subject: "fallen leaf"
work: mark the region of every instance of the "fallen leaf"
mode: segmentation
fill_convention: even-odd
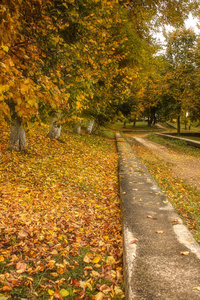
[[[61,294],[58,292],[56,292],[52,295],[57,299],[61,299],[62,300],[63,299]]]
[[[91,262],[91,258],[89,256],[91,255],[87,253],[84,258],[83,261],[86,263],[90,263]]]
[[[21,271],[25,271],[27,267],[27,265],[28,264],[19,262],[17,263],[16,264],[16,269]]]
[[[24,231],[23,230],[18,233],[18,237],[19,239],[23,239],[27,238],[28,234]]]
[[[55,277],[55,278],[59,276],[59,274],[55,272],[50,273],[50,275],[54,277]]]
[[[147,218],[157,220],[157,218],[155,217],[153,217],[149,215],[148,214]]]
[[[179,224],[179,220],[173,220],[172,223],[174,225]]]
[[[93,258],[95,259],[92,260],[92,263],[96,264],[97,263],[101,260],[101,256],[97,256]]]
[[[105,284],[100,287],[100,291],[104,293],[105,294],[109,294],[107,293],[111,292],[111,288],[107,285]]]
[[[97,293],[99,294],[96,294],[94,299],[97,300],[103,300],[105,296],[105,294],[101,292]]]
[[[139,240],[135,238],[136,239],[134,239],[129,243],[131,244],[135,243]]]
[[[89,283],[91,282],[86,282],[86,285],[89,289],[90,290],[92,291],[93,289],[91,284]]]
[[[185,251],[180,253],[181,255],[185,255],[185,256],[189,255],[190,252],[189,251]]]
[[[66,289],[62,289],[61,288],[60,293],[62,297],[66,297],[70,294],[69,293]]]
[[[2,286],[4,287],[0,290],[5,291],[9,291],[13,289],[9,286]]]
[[[89,270],[90,271],[94,269],[90,266],[87,266],[83,269],[85,270]]]
[[[80,286],[80,282],[76,279],[72,279],[72,283],[71,284],[72,286],[76,286],[76,287]]]
[[[124,292],[117,286],[115,286],[114,290],[116,295],[120,296],[118,295],[124,295]]]
[[[160,231],[156,231],[156,233],[161,234],[165,233],[161,230]]]
[[[0,295],[0,300],[6,300],[10,298],[1,294]]]
[[[115,264],[115,262],[116,262],[114,257],[112,256],[108,256],[106,262],[108,264]]]
[[[97,271],[93,270],[91,273],[94,278],[96,278],[100,277],[100,275]]]
[[[200,291],[200,286],[198,287],[194,287],[193,289]]]
[[[53,295],[55,291],[50,289],[49,288],[48,293],[51,297]]]

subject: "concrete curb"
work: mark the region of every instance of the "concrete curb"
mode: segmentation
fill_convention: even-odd
[[[126,299],[133,299],[133,292],[131,287],[130,280],[131,279],[134,260],[136,257],[136,253],[137,245],[135,244],[131,244],[130,242],[135,239],[131,231],[129,231],[124,218],[122,201],[124,193],[125,193],[122,188],[121,183],[119,187],[120,189],[121,208],[122,212],[122,223],[123,245],[123,257],[124,273],[124,277],[125,291]],[[120,133],[116,133],[117,149],[118,149],[119,157],[119,182],[120,180],[120,175],[123,174],[123,153],[133,153],[133,151],[130,145],[126,143],[125,139],[121,137]]]

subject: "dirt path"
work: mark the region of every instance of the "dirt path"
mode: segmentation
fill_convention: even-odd
[[[179,153],[166,147],[153,142],[146,139],[144,138],[148,135],[136,135],[138,136],[134,136],[130,137],[133,138],[140,143],[152,150],[153,153],[168,162],[172,164],[172,171],[174,175],[182,179],[188,183],[188,184],[192,184],[194,186],[198,189],[200,189],[200,157],[192,157],[188,155]]]

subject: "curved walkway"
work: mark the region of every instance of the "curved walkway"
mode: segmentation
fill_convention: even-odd
[[[192,185],[198,189],[200,189],[200,159],[199,157],[195,157],[195,158],[188,155],[182,153],[178,153],[175,151],[164,146],[162,146],[154,142],[150,141],[144,138],[148,135],[142,135],[144,136],[140,136],[128,137],[128,141],[136,140],[140,143],[153,151],[153,155],[155,154],[171,164],[171,169],[175,176],[180,178],[182,179],[187,183]]]
[[[120,194],[122,210],[123,226],[124,252],[125,283],[126,299],[144,299],[151,300],[155,299],[164,300],[192,300],[200,299],[200,248],[182,222],[180,218],[176,213],[166,197],[158,187],[146,168],[139,160],[126,140],[117,133],[116,137],[119,155],[119,166]]]

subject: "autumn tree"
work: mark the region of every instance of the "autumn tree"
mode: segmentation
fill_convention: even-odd
[[[63,89],[63,92],[53,79],[49,71],[44,73],[44,66],[46,61],[55,54],[52,49],[56,47],[56,37],[58,33],[57,27],[55,27],[49,14],[48,7],[51,1],[46,1],[45,4],[40,1],[10,1],[4,0],[0,7],[1,19],[0,28],[0,32],[2,44],[0,51],[0,65],[1,71],[0,76],[1,92],[1,121],[10,120],[12,124],[9,149],[21,150],[26,147],[25,137],[25,133],[23,128],[23,124],[38,116],[39,103],[42,102],[54,108],[65,106],[68,96]],[[52,73],[56,73],[59,78],[59,70],[56,64]],[[55,50],[59,52],[59,48]]]
[[[166,58],[168,65],[164,76],[163,93],[164,98],[170,99],[169,106],[172,102],[173,112],[176,116],[177,120],[177,129],[179,135],[180,133],[180,122],[181,114],[189,111],[193,104],[194,100],[193,79],[195,69],[194,60],[195,43],[196,37],[194,32],[190,29],[186,29],[183,27],[173,31],[166,36],[167,40]]]
[[[155,119],[155,114],[156,106],[159,100],[159,82],[162,66],[162,61],[156,56],[156,52],[160,49],[152,35],[152,33],[165,24],[177,25],[181,25],[186,17],[189,9],[189,1],[178,1],[172,4],[172,1],[159,1],[159,6],[157,1],[133,1],[126,5],[126,17],[122,18],[127,20],[121,25],[120,32],[124,32],[127,39],[123,44],[123,48],[122,53],[126,53],[119,65],[121,71],[120,76],[118,74],[118,81],[121,83],[125,83],[126,88],[124,88],[122,95],[118,100],[120,108],[126,107],[125,111],[129,106],[130,112],[125,114],[129,116],[132,112],[136,116],[146,113],[149,117],[149,123],[152,123],[152,119]],[[113,94],[115,94],[115,90],[113,88]],[[120,1],[121,4],[125,2]],[[116,92],[118,89],[117,85]]]
[[[88,113],[90,117],[101,120],[111,118],[116,112],[115,107],[130,97],[139,79],[141,69],[145,69],[145,64],[141,54],[147,46],[151,44],[151,38],[150,29],[158,25],[159,20],[156,16],[165,15],[164,22],[170,22],[174,20],[178,22],[184,17],[188,7],[188,1],[177,1],[173,7],[172,14],[172,2],[168,0],[159,1],[159,6],[157,0],[128,2],[124,1],[90,0],[77,1],[73,0],[42,0],[13,1],[3,0],[0,6],[0,33],[1,37],[0,64],[1,104],[0,102],[1,121],[9,120],[12,124],[11,130],[10,149],[20,150],[26,148],[25,135],[23,125],[39,117],[45,113],[52,114],[53,120],[51,124],[52,138],[60,134],[60,128],[57,122],[60,116],[80,120],[83,113]]]
[[[194,68],[193,79],[191,83],[191,87],[193,91],[193,101],[191,106],[189,110],[189,118],[194,121],[200,121],[200,97],[199,99],[200,92],[200,37],[198,36],[196,41],[195,48],[194,64]]]

